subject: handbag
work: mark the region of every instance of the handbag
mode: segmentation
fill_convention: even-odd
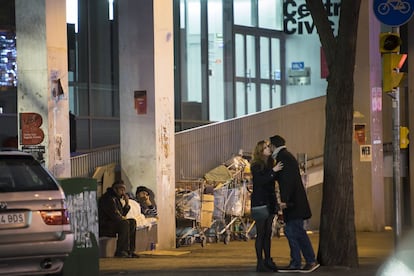
[[[263,220],[269,217],[269,211],[267,205],[260,205],[262,206],[257,206],[251,207],[251,217],[255,220]]]

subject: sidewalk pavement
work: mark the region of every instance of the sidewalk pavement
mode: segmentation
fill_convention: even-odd
[[[208,243],[203,247],[198,243],[168,250],[158,250],[140,253],[140,259],[104,258],[100,259],[100,275],[214,275],[264,275],[255,271],[256,261],[254,247],[254,240],[243,241],[233,240],[226,244],[222,242],[216,243]],[[344,276],[354,275],[369,276],[376,275],[379,268],[394,251],[394,238],[392,230],[382,232],[357,232],[357,239],[359,262],[359,268],[335,267],[328,267],[322,266],[312,273],[312,275],[329,276],[327,275]],[[278,266],[286,266],[289,262],[289,248],[286,238],[282,236],[281,238],[274,237],[272,241],[272,257]],[[319,233],[309,234],[316,254],[318,249]],[[278,273],[278,275],[304,274],[305,273]]]

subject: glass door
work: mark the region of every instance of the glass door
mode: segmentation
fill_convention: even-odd
[[[261,31],[256,29],[246,28],[239,26],[235,27],[235,34],[234,38],[235,44],[235,102],[235,115],[236,117],[281,106],[282,102],[282,82],[281,71],[282,65],[280,40],[277,36],[277,32]]]

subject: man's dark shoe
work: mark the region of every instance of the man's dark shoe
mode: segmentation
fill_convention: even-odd
[[[278,272],[298,272],[302,269],[299,267],[294,266],[291,264],[289,265],[284,267],[280,267],[278,268]]]
[[[309,263],[304,266],[300,271],[300,272],[305,273],[309,273],[315,271],[320,265],[319,263],[315,262],[313,263]]]
[[[130,253],[129,255],[126,251],[119,251],[121,252],[117,252],[115,253],[115,257],[120,258],[128,258],[130,257]]]
[[[278,269],[272,258],[268,259],[267,258],[264,262],[264,265],[268,268],[272,270],[274,272],[278,272]]]
[[[133,252],[132,251],[129,255],[130,258],[138,258],[141,257],[137,254]]]

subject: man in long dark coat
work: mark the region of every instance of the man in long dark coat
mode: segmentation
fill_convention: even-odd
[[[278,269],[279,272],[288,271],[293,271],[312,272],[320,266],[316,261],[314,250],[304,227],[304,220],[309,219],[312,215],[300,172],[298,163],[296,159],[286,148],[284,138],[278,135],[269,138],[273,151],[272,157],[278,162],[283,163],[283,169],[277,172],[276,179],[279,185],[283,211],[283,215],[285,222],[284,233],[288,240],[291,254],[291,260],[289,266],[284,269]],[[301,261],[301,253],[307,263],[302,268]]]
[[[99,200],[98,208],[99,218],[99,235],[104,236],[115,237],[117,234],[117,246],[115,254],[115,257],[130,258],[135,258],[139,256],[135,253],[136,219],[127,219],[126,215],[130,209],[129,203],[129,199],[126,193],[126,186],[122,180],[118,180],[110,187],[106,191]],[[124,205],[122,204],[121,199],[125,201]]]

